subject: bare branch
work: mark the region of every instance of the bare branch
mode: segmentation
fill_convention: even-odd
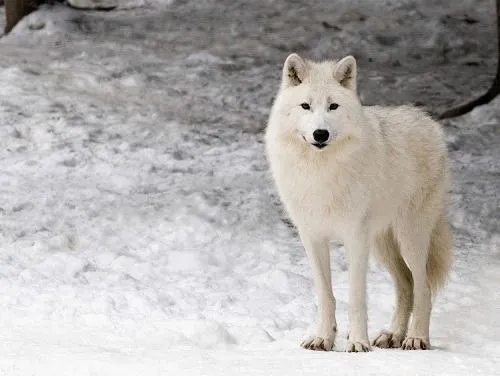
[[[496,96],[500,94],[500,0],[496,0],[497,28],[497,45],[498,43],[497,52],[497,67],[496,76],[490,89],[484,94],[478,98],[469,102],[448,110],[443,113],[438,117],[441,119],[450,118],[459,116],[469,112],[477,106],[486,104],[493,100]]]

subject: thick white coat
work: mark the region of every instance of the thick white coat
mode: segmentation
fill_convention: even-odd
[[[398,298],[396,311],[390,330],[381,334],[374,343],[382,347],[429,348],[430,291],[442,284],[449,268],[451,246],[445,212],[448,183],[447,152],[441,127],[421,110],[410,106],[390,107],[362,106],[356,92],[356,61],[350,56],[338,62],[328,61],[319,63],[304,60],[293,53],[285,62],[281,86],[272,108],[265,137],[268,159],[278,192],[287,212],[297,227],[309,257],[319,298],[318,334],[302,344],[307,348],[329,350],[333,347],[336,329],[335,302],[331,289],[328,243],[332,238],[343,241],[347,248],[349,264],[350,301],[349,307],[350,333],[347,351],[369,351],[366,324],[366,266],[370,248],[385,263],[395,280]],[[318,129],[325,130],[330,134],[326,147],[316,148],[313,132]],[[407,337],[408,318],[413,309],[414,317]]]

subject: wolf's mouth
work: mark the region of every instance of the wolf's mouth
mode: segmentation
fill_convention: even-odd
[[[307,143],[312,145],[319,149],[321,149],[327,146],[329,144],[327,143],[311,143],[308,141],[307,140],[304,136],[302,136],[303,140]]]
[[[321,149],[327,146],[329,144],[325,143],[313,143],[312,145],[320,149]]]

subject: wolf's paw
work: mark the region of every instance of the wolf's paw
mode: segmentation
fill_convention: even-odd
[[[348,340],[346,348],[346,352],[367,352],[371,351],[371,348],[369,343],[368,342],[360,341],[352,341]]]
[[[335,340],[326,338],[318,337],[314,337],[303,341],[300,346],[306,349],[318,351],[332,351],[334,347],[334,341]]]
[[[384,330],[372,341],[372,345],[376,347],[383,348],[400,348],[402,345],[403,340],[404,336],[395,334],[389,331]]]
[[[418,337],[413,337],[407,336],[404,340],[401,347],[405,350],[425,350],[430,349],[430,345],[428,340]]]

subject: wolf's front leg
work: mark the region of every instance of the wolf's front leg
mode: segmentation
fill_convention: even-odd
[[[346,244],[348,259],[349,301],[348,306],[349,328],[349,334],[346,352],[365,352],[371,350],[367,332],[367,317],[366,288],[367,270],[369,254],[369,245],[366,231],[358,231],[350,239],[346,239]]]
[[[327,238],[317,238],[301,232],[300,236],[306,251],[310,265],[312,269],[315,287],[318,298],[318,320],[316,336],[308,339],[302,342],[301,346],[307,349],[329,351],[333,350],[337,327],[335,315],[336,302],[332,292],[329,243]]]

